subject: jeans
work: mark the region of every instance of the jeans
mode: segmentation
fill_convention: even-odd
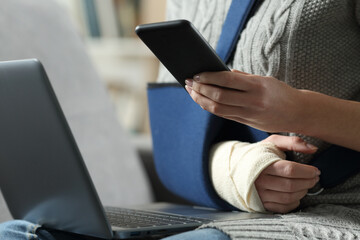
[[[216,229],[210,228],[203,228],[205,229],[196,230],[183,233],[176,235],[171,236],[164,239],[162,240],[230,240],[230,238],[222,232]]]
[[[14,220],[0,224],[0,239],[13,240],[101,240],[97,238],[88,237],[76,234],[67,233],[60,231],[52,230],[43,228],[39,225],[35,224],[22,220]]]
[[[66,233],[64,232],[46,229],[38,225],[21,220],[15,220],[7,222],[0,224],[0,239],[13,240],[94,240],[98,238],[87,237],[75,234]],[[230,240],[230,238],[220,231],[215,229],[208,229],[204,229],[192,231],[168,237],[163,240],[190,240],[194,239],[201,240],[205,239],[208,240]]]

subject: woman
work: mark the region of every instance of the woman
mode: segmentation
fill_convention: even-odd
[[[358,206],[360,202],[360,174],[352,176],[345,182],[316,194],[307,194],[319,179],[320,172],[314,167],[307,165],[315,152],[321,152],[333,144],[360,151],[360,142],[358,138],[360,131],[360,93],[360,0],[336,1],[305,0],[301,1],[284,0],[280,1],[263,1],[263,2],[242,33],[231,64],[233,72],[201,73],[186,81],[186,88],[193,100],[206,110],[216,115],[248,125],[267,132],[280,133],[285,136],[273,135],[261,143],[251,144],[235,142],[223,142],[213,147],[210,162],[214,186],[220,196],[233,205],[245,211],[266,211],[278,213],[287,213],[295,210],[300,206],[301,211],[283,215],[280,220],[267,219],[246,220],[211,224],[207,227],[220,229],[233,239],[252,238],[288,239],[301,238],[335,238],[340,239],[360,236],[360,212]],[[168,1],[168,15],[169,19],[186,18],[192,22],[212,45],[216,46],[227,11],[232,1],[201,1]],[[226,187],[219,179],[226,178],[226,174],[220,170],[221,164],[228,163],[237,158],[239,162],[255,160],[241,153],[243,148],[258,153],[256,161],[261,162],[264,147],[270,149],[273,156],[271,161],[266,161],[252,183],[256,197],[247,203],[246,196],[241,196],[241,190],[235,197],[232,190],[242,188],[241,183],[235,182],[232,188]],[[214,230],[201,230],[178,236],[178,239],[192,239],[201,238],[202,234],[215,236]],[[276,152],[276,148],[284,151],[291,150],[290,154],[295,162],[287,161],[282,153]],[[159,77],[159,82],[166,82],[172,79],[164,70]],[[241,171],[241,174],[252,174],[235,166],[233,171]],[[236,153],[223,154],[238,149]]]
[[[357,139],[360,132],[360,90],[360,0],[338,0],[281,0],[277,1],[265,0],[248,23],[239,40],[235,54],[230,67],[237,69],[230,72],[200,73],[193,78],[187,80],[187,90],[192,98],[205,109],[219,116],[269,132],[283,132],[282,136],[274,135],[260,143],[223,142],[213,147],[210,161],[214,186],[221,197],[238,208],[250,211],[265,211],[279,213],[287,213],[295,210],[300,206],[302,210],[283,215],[278,219],[259,219],[212,223],[199,230],[172,237],[171,239],[241,239],[256,238],[279,239],[310,238],[334,239],[355,238],[360,236],[360,174],[353,176],[344,183],[313,196],[306,193],[317,183],[320,173],[316,168],[306,164],[312,159],[312,153],[328,148],[330,143],[360,151],[360,143]],[[168,19],[185,18],[192,21],[212,46],[216,46],[231,0],[215,0],[211,1],[199,0],[168,0]],[[244,148],[255,154],[260,162],[267,153],[272,157],[261,166],[261,170],[245,188],[252,190],[254,198],[248,202],[243,201],[247,196],[234,197],[230,190],[237,187],[237,182],[229,189],[223,192],[224,186],[216,180],[216,176],[223,176],[223,172],[216,171],[216,166],[234,157],[230,155],[222,155],[223,149],[236,148],[238,153],[236,160],[249,162],[249,156],[242,152]],[[0,233],[8,239],[82,239],[77,236],[60,236],[24,222],[13,222],[1,226],[5,229]],[[169,73],[162,71],[159,77],[159,82],[169,82],[173,79]],[[283,150],[292,153],[294,162],[286,160]]]

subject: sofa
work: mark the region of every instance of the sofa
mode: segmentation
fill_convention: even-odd
[[[120,126],[115,117],[114,109],[110,101],[105,88],[89,57],[86,52],[84,45],[65,10],[53,0],[38,0],[34,1],[22,0],[1,0],[0,5],[0,41],[2,46],[0,50],[0,61],[33,58],[37,58],[43,63],[83,157],[101,200],[104,205],[121,206],[128,206],[149,204],[155,201],[168,201],[186,203],[181,199],[176,197],[163,188],[158,179],[152,161],[151,149],[137,149],[131,144],[130,137]],[[1,194],[0,197],[0,222],[12,219]]]

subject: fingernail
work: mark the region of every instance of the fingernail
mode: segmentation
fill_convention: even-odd
[[[309,143],[306,143],[306,147],[313,150],[317,150],[319,148]]]
[[[192,88],[187,85],[185,85],[185,88],[188,93],[191,94],[192,90]]]
[[[321,175],[321,171],[319,170],[317,170],[316,173],[317,176]]]
[[[200,80],[200,75],[196,75],[192,78],[196,81],[199,82]]]
[[[193,85],[193,80],[186,79],[185,82],[186,85],[192,87]]]

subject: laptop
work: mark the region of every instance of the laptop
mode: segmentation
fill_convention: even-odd
[[[145,208],[129,209],[110,207],[103,207],[94,186],[73,136],[43,67],[41,63],[35,59],[25,60],[0,62],[0,187],[11,214],[16,219],[22,219],[42,225],[47,228],[85,235],[108,239],[119,239],[149,237],[168,235],[193,229],[205,223],[213,221],[268,217],[266,214],[254,214],[234,212],[223,212],[199,207],[175,205],[166,203],[150,205]]]

